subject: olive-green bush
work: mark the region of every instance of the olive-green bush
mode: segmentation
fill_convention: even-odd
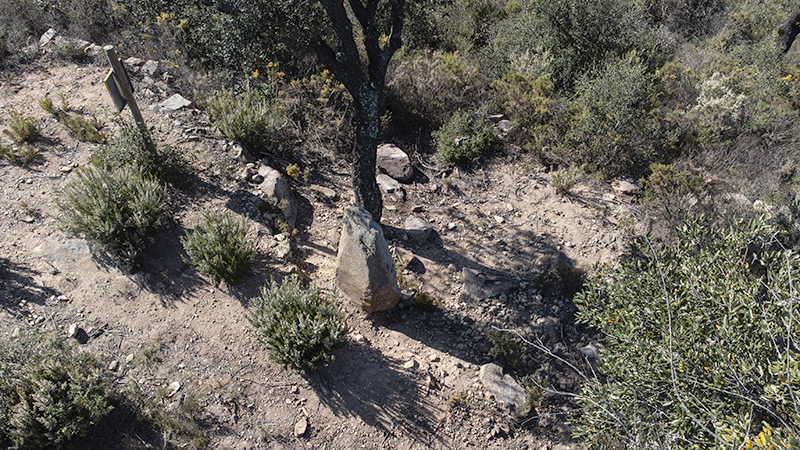
[[[346,332],[345,317],[336,295],[325,296],[317,287],[302,288],[298,279],[294,277],[286,279],[280,284],[272,280],[262,288],[261,295],[253,299],[248,319],[255,328],[256,338],[270,350],[272,358],[285,367],[290,367],[297,370],[307,370],[333,361],[332,351],[343,343]]]
[[[244,218],[239,222],[229,213],[206,212],[203,216],[200,227],[192,231],[188,231],[181,239],[184,249],[188,256],[185,261],[195,267],[198,271],[210,275],[216,284],[224,280],[230,283],[235,283],[241,280],[251,268],[254,254],[252,246],[247,239],[247,226]]]
[[[134,269],[139,265],[138,257],[152,238],[164,219],[164,205],[167,198],[166,187],[134,166],[124,166],[117,169],[107,170],[90,166],[77,172],[77,179],[69,183],[64,190],[62,199],[57,202],[61,214],[60,219],[61,229],[67,234],[84,238],[111,257],[113,261],[128,269]]]
[[[22,335],[14,339],[0,338],[0,447],[15,449],[34,449],[61,448],[67,445],[74,439],[85,435],[94,423],[106,416],[112,408],[101,368],[94,359],[87,354],[75,351],[61,338],[47,334],[34,333]]]
[[[588,378],[581,389],[583,413],[577,418],[579,434],[601,447],[616,448],[665,444],[673,448],[778,448],[800,445],[796,438],[800,429],[800,402],[794,394],[800,386],[796,340],[800,330],[797,312],[797,281],[800,274],[800,256],[780,242],[777,228],[762,221],[740,222],[730,228],[712,229],[691,218],[680,227],[675,245],[658,248],[647,243],[641,247],[641,257],[617,270],[599,267],[588,277],[585,290],[575,297],[578,321],[598,330],[604,347],[600,353],[597,378]]]
[[[288,130],[288,120],[276,101],[276,93],[274,87],[270,84],[245,83],[240,92],[224,89],[218,92],[207,100],[208,112],[212,119],[215,126],[228,138],[242,145],[255,154],[280,154],[285,145],[283,141]]]
[[[485,118],[485,114],[472,112],[467,110],[460,110],[454,114],[450,120],[438,130],[433,133],[437,146],[439,154],[443,162],[451,164],[470,162],[475,162],[488,152],[495,144],[498,139],[491,125]]]

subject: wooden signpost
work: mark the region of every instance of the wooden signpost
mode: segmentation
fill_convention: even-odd
[[[126,105],[129,105],[134,119],[145,134],[147,129],[143,118],[133,95],[133,86],[123,65],[116,54],[113,45],[106,45],[103,49],[110,63],[112,68],[104,79],[105,84],[113,101],[119,112],[123,110]]]

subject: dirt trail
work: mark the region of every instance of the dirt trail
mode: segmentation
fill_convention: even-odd
[[[234,176],[244,167],[211,129],[205,113],[191,108],[164,114],[151,106],[171,95],[170,87],[158,81],[144,87],[139,76],[134,77],[146,121],[160,131],[163,140],[193,154],[197,177],[191,189],[177,197],[169,226],[160,234],[143,271],[132,276],[94,260],[85,241],[65,238],[57,229],[56,202],[78,167],[85,165],[96,146],[75,141],[36,102],[47,94],[56,101],[63,92],[72,112],[102,119],[111,131],[112,104],[101,81],[107,69],[100,59],[83,65],[42,60],[17,68],[13,80],[0,84],[0,129],[6,128],[12,108],[34,116],[41,122],[43,138],[34,144],[42,152],[38,164],[26,169],[0,162],[0,260],[5,266],[0,283],[0,321],[3,334],[18,328],[65,329],[74,322],[90,333],[103,330],[80,348],[120,363],[119,384],[136,384],[152,398],[162,388],[178,380],[181,394],[165,401],[170,409],[188,396],[197,400],[196,417],[206,431],[207,448],[246,449],[275,448],[571,448],[563,401],[546,401],[532,421],[521,427],[509,425],[477,378],[479,366],[489,361],[487,337],[495,326],[513,328],[564,344],[564,352],[573,353],[584,337],[568,322],[572,304],[539,285],[540,276],[558,266],[588,267],[597,262],[614,262],[624,249],[624,235],[618,231],[619,219],[628,215],[626,202],[600,182],[583,181],[569,198],[561,198],[549,185],[549,173],[525,168],[526,160],[497,160],[471,173],[453,175],[447,190],[440,178],[405,185],[409,199],[402,203],[387,203],[384,222],[391,245],[414,252],[424,269],[406,272],[404,278],[443,301],[439,311],[427,312],[406,306],[371,316],[348,306],[350,337],[333,364],[305,378],[276,366],[252,336],[245,316],[249,300],[269,276],[299,272],[324,288],[332,289],[339,219],[351,196],[347,177],[330,173],[313,181],[337,192],[333,200],[315,185],[295,183],[301,199],[300,232],[293,258],[283,261],[273,256],[278,240],[252,223],[260,259],[253,273],[239,286],[216,286],[181,261],[179,236],[196,225],[205,208],[226,208],[246,213],[251,186]],[[463,267],[510,280],[514,288],[497,298],[474,301],[460,297]],[[408,239],[401,229],[411,213],[433,224],[438,238],[420,245]],[[539,354],[529,356],[560,388],[575,388],[577,382]],[[295,422],[307,415],[310,430],[300,438],[293,436]]]

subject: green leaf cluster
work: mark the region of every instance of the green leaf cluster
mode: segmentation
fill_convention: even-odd
[[[256,337],[271,351],[272,358],[285,367],[290,367],[296,370],[306,370],[331,362],[333,358],[332,351],[343,344],[346,331],[345,315],[335,296],[324,296],[317,287],[302,288],[298,279],[293,277],[284,280],[279,284],[273,280],[263,287],[260,296],[253,299],[250,313],[247,318],[255,328]]]
[[[495,145],[498,140],[492,127],[484,117],[483,112],[475,113],[465,110],[460,110],[454,114],[448,122],[433,134],[436,141],[439,154],[443,162],[450,164],[466,162],[475,162]]]
[[[231,283],[239,282],[251,268],[254,254],[254,250],[247,240],[247,227],[244,217],[241,221],[237,221],[227,212],[223,214],[206,212],[203,217],[201,226],[197,229],[187,233],[180,239],[188,256],[185,261],[195,267],[201,272],[210,275],[215,283],[224,280]]]

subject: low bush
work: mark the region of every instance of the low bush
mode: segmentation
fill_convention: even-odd
[[[283,140],[288,129],[288,121],[285,115],[279,107],[274,90],[271,84],[264,84],[246,83],[239,92],[223,89],[207,100],[208,112],[217,128],[231,140],[240,144],[255,154],[280,154],[284,145]]]
[[[795,448],[800,427],[800,403],[794,393],[800,388],[800,354],[795,343],[798,332],[796,281],[800,275],[800,258],[778,240],[780,230],[760,220],[741,222],[730,228],[714,230],[700,224],[699,220],[689,219],[679,229],[676,244],[658,249],[646,243],[641,248],[641,257],[619,269],[597,268],[587,280],[586,289],[575,297],[578,321],[599,330],[603,343],[597,370],[603,378],[588,378],[582,389],[583,412],[576,430],[591,442],[621,448],[627,445],[645,448],[667,442],[673,448]]]
[[[260,296],[253,299],[250,313],[247,318],[255,328],[256,338],[270,349],[273,358],[279,363],[297,370],[308,370],[333,360],[332,351],[343,343],[346,332],[345,316],[335,295],[325,297],[317,287],[301,288],[298,278],[288,278],[279,284],[273,280],[263,287]]]
[[[157,146],[153,139],[153,131],[146,135],[137,124],[122,120],[117,121],[119,128],[117,133],[108,144],[93,154],[90,161],[97,165],[108,168],[119,168],[127,166],[132,166],[145,173],[162,181],[177,184],[185,184],[191,171],[189,164],[179,148],[169,145]]]
[[[550,183],[559,195],[565,195],[569,194],[571,190],[580,180],[582,173],[581,169],[575,165],[571,167],[557,170],[552,173],[551,181]]]
[[[251,268],[254,254],[252,246],[247,240],[247,226],[244,218],[239,222],[231,215],[227,213],[222,214],[211,212],[205,212],[200,227],[184,235],[181,239],[184,249],[188,256],[185,261],[195,267],[202,273],[210,275],[216,284],[223,280],[232,283],[240,281]]]
[[[80,116],[71,116],[66,113],[62,113],[61,118],[62,124],[72,137],[81,142],[102,143],[106,142],[106,135],[101,131],[103,124],[94,116],[90,121]]]
[[[10,114],[11,116],[8,126],[9,127],[2,132],[15,142],[20,143],[26,142],[29,143],[33,141],[41,135],[41,129],[35,118],[30,116],[26,116],[14,109],[12,109]]]
[[[438,130],[433,133],[441,160],[448,164],[453,164],[467,162],[475,162],[494,146],[498,139],[492,127],[481,112],[475,113],[465,110],[460,110],[454,114],[450,120]]]
[[[88,354],[74,351],[62,338],[37,333],[18,337],[12,340],[0,337],[0,447],[18,449],[62,448],[74,439],[85,435],[92,425],[107,415],[112,409],[100,366]]]
[[[485,96],[486,84],[477,67],[457,53],[423,52],[416,55],[407,57],[392,65],[387,78],[387,107],[395,117],[405,120],[423,120],[433,128],[440,126],[449,120],[454,110],[470,108],[479,105]]]
[[[29,166],[38,156],[38,152],[32,145],[25,143],[19,145],[5,146],[0,143],[0,156],[6,158],[10,163],[24,167]]]
[[[70,235],[83,237],[126,269],[135,269],[138,265],[138,257],[163,221],[164,214],[163,207],[167,197],[166,187],[134,166],[125,166],[110,171],[100,168],[90,167],[77,171],[78,179],[68,184],[58,205],[61,213],[60,221],[62,230]]]

